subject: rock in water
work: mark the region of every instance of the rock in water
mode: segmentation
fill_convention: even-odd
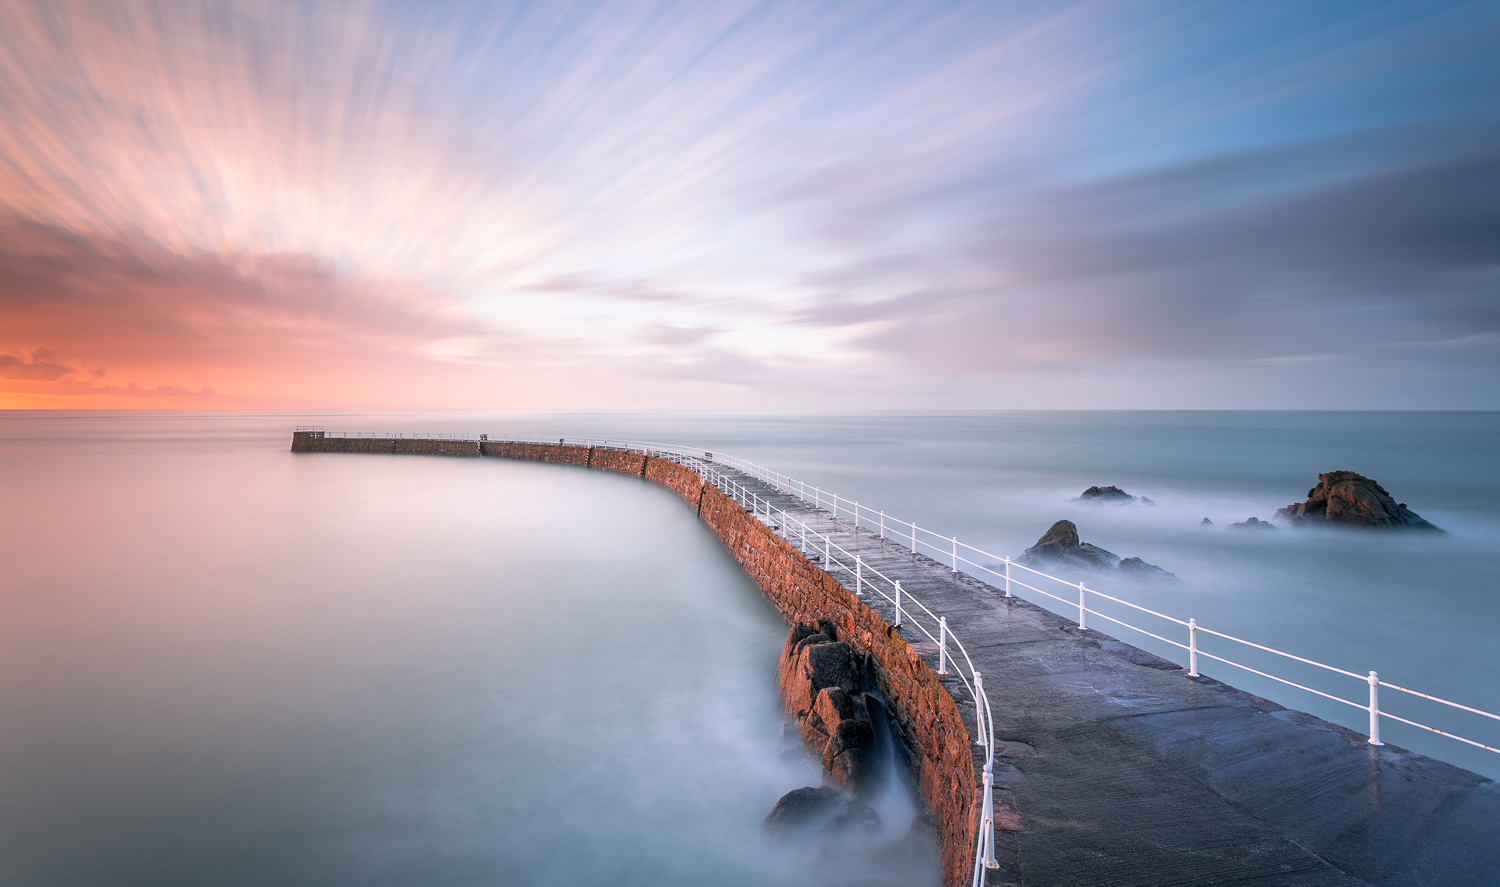
[[[1135,558],[1124,559],[1100,547],[1081,542],[1076,526],[1071,521],[1062,520],[1055,523],[1032,547],[1027,549],[1015,562],[1027,566],[1037,564],[1087,567],[1102,570],[1115,570],[1138,577],[1176,578],[1173,574]]]
[[[1213,527],[1214,525],[1212,521],[1206,517],[1201,521],[1200,526],[1205,527]]]
[[[1278,510],[1274,516],[1295,525],[1339,525],[1386,529],[1415,529],[1444,532],[1409,509],[1405,503],[1397,503],[1379,483],[1351,471],[1335,471],[1319,475],[1319,483],[1308,492],[1309,499],[1303,503],[1294,503]]]
[[[1139,502],[1143,504],[1155,504],[1150,499],[1143,497],[1136,497],[1115,486],[1091,486],[1078,497],[1078,501],[1092,503],[1128,503]]]
[[[1047,560],[1099,568],[1113,568],[1120,560],[1119,556],[1093,545],[1081,542],[1076,526],[1072,521],[1062,520],[1057,522],[1031,547],[1017,560],[1025,566],[1039,560]]]
[[[789,792],[781,798],[763,820],[762,831],[769,837],[780,837],[797,831],[810,830],[825,823],[830,816],[847,803],[849,795],[835,788],[827,785],[818,787],[804,787]]]
[[[1137,557],[1122,559],[1116,568],[1121,572],[1138,577],[1176,580],[1175,576],[1159,567],[1145,562]]]
[[[1272,530],[1276,529],[1275,525],[1266,521],[1260,521],[1255,517],[1252,516],[1243,522],[1229,524],[1230,528],[1243,530],[1248,529],[1268,529]]]
[[[881,821],[877,812],[866,804],[855,799],[847,802],[843,810],[831,818],[821,829],[821,833],[828,835],[844,835],[852,833],[864,836],[879,836],[881,829]]]

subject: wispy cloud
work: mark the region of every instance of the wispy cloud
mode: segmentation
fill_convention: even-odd
[[[16,0],[0,12],[0,405],[71,390],[130,400],[148,391],[331,405],[726,405],[1001,406],[1068,401],[1067,405],[1264,405],[1301,405],[1309,373],[1367,406],[1414,405],[1376,369],[1383,353],[1477,406],[1500,406],[1500,355],[1459,340],[1500,334],[1500,58],[1500,13],[1482,4],[1265,4],[1223,8],[1182,2],[814,5],[781,2],[419,5],[351,0],[312,4],[210,0],[102,4]],[[1256,391],[1255,398],[1215,404],[1230,391]]]

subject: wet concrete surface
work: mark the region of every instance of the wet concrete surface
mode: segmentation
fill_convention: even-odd
[[[862,558],[946,619],[984,677],[997,739],[996,791],[1001,869],[989,872],[991,885],[1447,885],[1500,885],[1500,785],[1470,772],[1390,745],[1376,748],[1352,731],[1249,695],[1207,677],[1191,678],[1178,666],[1056,615],[980,582],[749,477],[714,466],[770,504],[770,525],[781,526],[783,512]],[[910,626],[901,631],[936,669],[936,647]],[[971,726],[973,707],[957,683],[947,682]],[[866,591],[865,600],[890,622],[894,606]],[[795,544],[801,535],[789,521],[779,532]],[[833,575],[853,591],[853,575],[835,567]]]

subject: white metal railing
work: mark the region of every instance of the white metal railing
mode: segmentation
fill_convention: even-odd
[[[806,523],[710,465],[734,469],[771,488],[819,508],[910,549],[914,555],[928,555],[954,572],[993,579],[1007,598],[1021,589],[1061,604],[1069,615],[1076,613],[1078,628],[1086,631],[1090,615],[1188,652],[1189,676],[1199,677],[1199,658],[1206,658],[1368,713],[1368,743],[1379,747],[1382,717],[1498,754],[1500,748],[1382,710],[1378,690],[1384,688],[1497,722],[1500,715],[1380,680],[1374,669],[1363,675],[1201,626],[1192,618],[1180,619],[1093,588],[1052,575],[938,533],[749,461],[712,451],[669,444],[619,439],[557,438],[557,443],[642,453],[688,464],[753,514],[773,520],[779,512],[783,537],[816,556],[819,544],[825,571],[851,571],[860,596],[867,587],[894,607],[895,625],[905,627],[907,615],[927,617],[931,628],[918,618],[909,623],[939,647],[940,669],[947,664],[946,642],[952,638],[971,674],[959,676],[976,704],[976,742],[986,747],[985,786],[981,833],[977,841],[974,885],[984,885],[983,870],[995,867],[993,836],[993,737],[981,678],[958,639],[948,631],[945,620],[903,591],[897,579],[883,575]],[[1200,648],[1199,633],[1366,684],[1369,702],[1355,701]],[[1102,600],[1167,623],[1153,631],[1098,609]],[[412,435],[330,432],[327,437],[403,437],[480,440],[480,435]],[[489,437],[489,441],[552,444],[552,439],[512,436]],[[1187,643],[1157,632],[1176,631]]]
[[[1379,719],[1383,717],[1498,754],[1500,748],[1382,710],[1378,690],[1384,688],[1494,721],[1500,721],[1497,714],[1380,680],[1376,671],[1360,674],[1201,626],[1193,619],[1180,619],[1086,586],[1085,581],[1071,582],[967,544],[861,504],[802,481],[736,457],[710,454],[713,462],[750,475],[765,484],[846,519],[881,536],[948,565],[952,572],[991,578],[1011,597],[1019,587],[1061,604],[1076,617],[1080,629],[1086,629],[1090,615],[1188,652],[1190,676],[1199,677],[1198,660],[1203,657],[1369,713],[1368,742],[1381,746]],[[1199,633],[1358,681],[1367,686],[1368,701],[1355,701],[1199,648]],[[1098,609],[1096,600],[1105,600],[1169,624],[1153,631]],[[689,457],[705,451],[672,445],[631,441],[608,441],[608,445]],[[1161,634],[1173,625],[1187,643]],[[1012,570],[1022,570],[1035,585],[1016,577]]]

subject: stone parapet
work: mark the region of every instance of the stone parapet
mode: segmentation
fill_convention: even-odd
[[[476,457],[480,455],[480,444],[474,441],[397,438],[359,438],[325,437],[306,432],[295,432],[291,449],[294,452],[326,452],[404,454]]]

